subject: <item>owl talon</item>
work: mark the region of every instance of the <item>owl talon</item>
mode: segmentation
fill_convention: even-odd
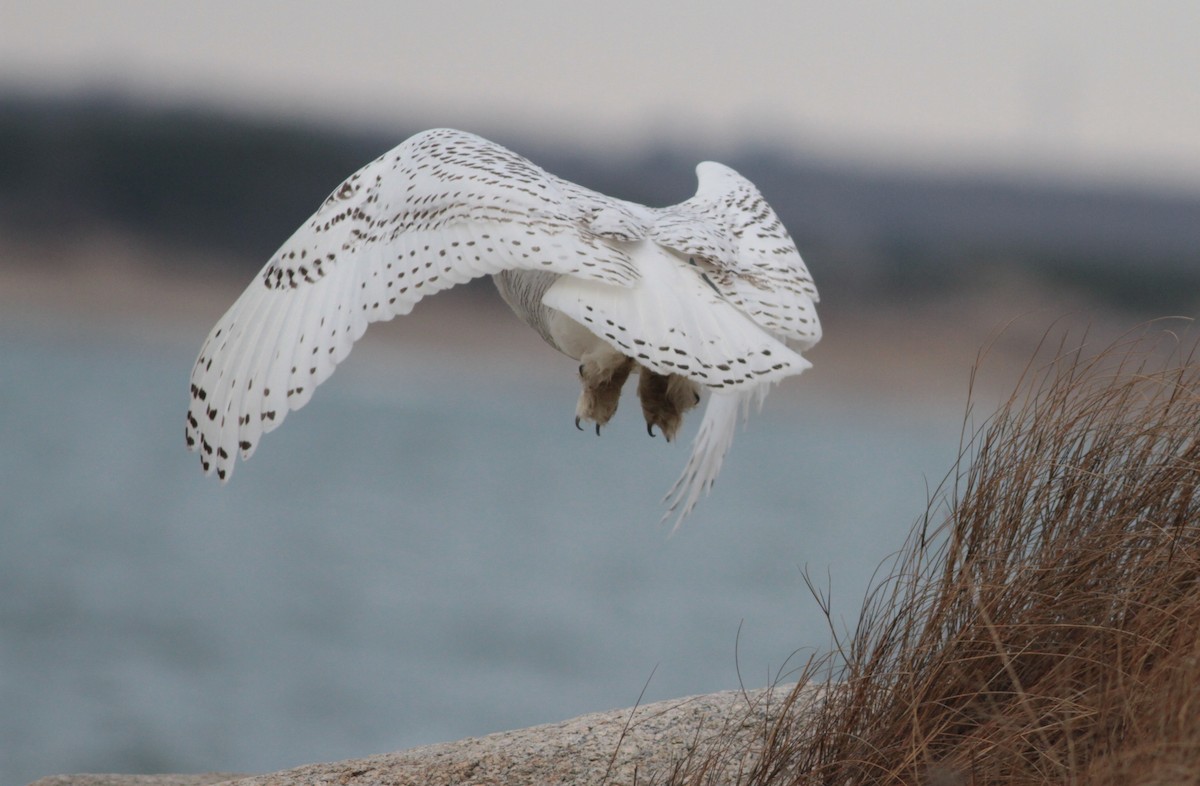
[[[643,368],[640,373],[638,392],[647,426],[647,433],[652,437],[656,437],[655,426],[668,443],[673,442],[682,422],[683,415],[698,404],[701,398],[695,383],[680,375],[661,375]]]
[[[576,408],[576,425],[582,430],[581,422],[591,422],[595,424],[596,435],[600,434],[601,427],[607,424],[614,415],[618,405],[621,390],[634,366],[633,360],[608,351],[604,355],[587,360],[578,367],[583,387]]]

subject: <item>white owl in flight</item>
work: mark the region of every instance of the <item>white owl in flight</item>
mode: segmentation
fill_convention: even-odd
[[[489,273],[507,304],[548,343],[578,361],[582,391],[575,410],[575,424],[594,423],[597,431],[615,414],[623,385],[633,372],[649,434],[658,428],[669,442],[676,436],[684,414],[698,404],[705,389],[711,394],[684,473],[667,494],[668,512],[686,516],[717,476],[741,415],[762,402],[771,384],[811,366],[800,354],[821,338],[814,284],[790,236],[755,186],[731,169],[711,161],[697,165],[698,189],[694,197],[672,207],[652,208],[605,196],[554,176],[500,145],[462,131],[439,129],[417,134],[350,176],[283,245],[207,336],[193,369],[185,433],[189,450],[199,450],[203,470],[228,481],[238,455],[248,460],[264,434],[279,426],[287,412],[303,406],[372,322],[408,313],[421,298]]]

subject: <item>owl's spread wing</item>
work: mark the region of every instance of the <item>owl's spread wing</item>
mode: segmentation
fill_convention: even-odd
[[[698,189],[696,195],[685,202],[660,210],[650,235],[661,244],[689,256],[727,300],[768,331],[793,342],[802,350],[813,346],[821,338],[821,327],[814,308],[819,296],[808,271],[785,227],[755,186],[728,166],[706,161],[697,166]]]
[[[444,129],[416,135],[351,176],[327,198],[315,214],[289,238],[211,331],[193,368],[185,437],[190,448],[200,451],[204,470],[228,478],[238,454],[248,459],[263,434],[278,426],[288,411],[302,407],[371,323],[409,312],[420,299],[468,280],[507,269],[542,270],[625,289],[640,278],[634,263],[608,236],[637,227],[636,208],[579,187],[564,195],[561,181],[503,147],[467,133]]]

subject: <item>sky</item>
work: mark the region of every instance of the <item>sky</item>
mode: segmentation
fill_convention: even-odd
[[[880,160],[918,167],[1008,169],[1103,180],[1128,179],[1200,190],[1200,6],[1193,0],[1150,2],[1012,0],[1002,3],[939,2],[739,2],[618,0],[584,3],[549,0],[412,2],[293,2],[130,0],[82,2],[10,0],[0,5],[0,87],[60,90],[100,89],[171,101],[200,100],[233,107],[348,124],[454,125],[472,130],[509,129],[585,147],[627,147],[674,138],[716,149],[748,141],[778,143],[804,152]]]

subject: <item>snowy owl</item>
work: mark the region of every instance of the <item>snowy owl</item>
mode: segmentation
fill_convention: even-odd
[[[282,246],[207,336],[192,371],[185,434],[189,450],[199,450],[203,470],[228,481],[238,455],[248,460],[264,434],[279,426],[288,411],[304,406],[371,323],[409,313],[421,298],[489,273],[508,306],[549,344],[577,361],[582,388],[573,421],[602,427],[614,416],[624,382],[633,373],[648,431],[674,440],[684,414],[710,394],[685,470],[663,501],[680,522],[714,483],[740,418],[761,402],[772,384],[811,366],[800,354],[821,338],[815,286],[789,234],[754,185],[731,169],[711,161],[697,165],[698,189],[692,198],[671,207],[651,208],[603,195],[554,176],[502,146],[462,131],[439,129],[417,134],[347,178]]]

